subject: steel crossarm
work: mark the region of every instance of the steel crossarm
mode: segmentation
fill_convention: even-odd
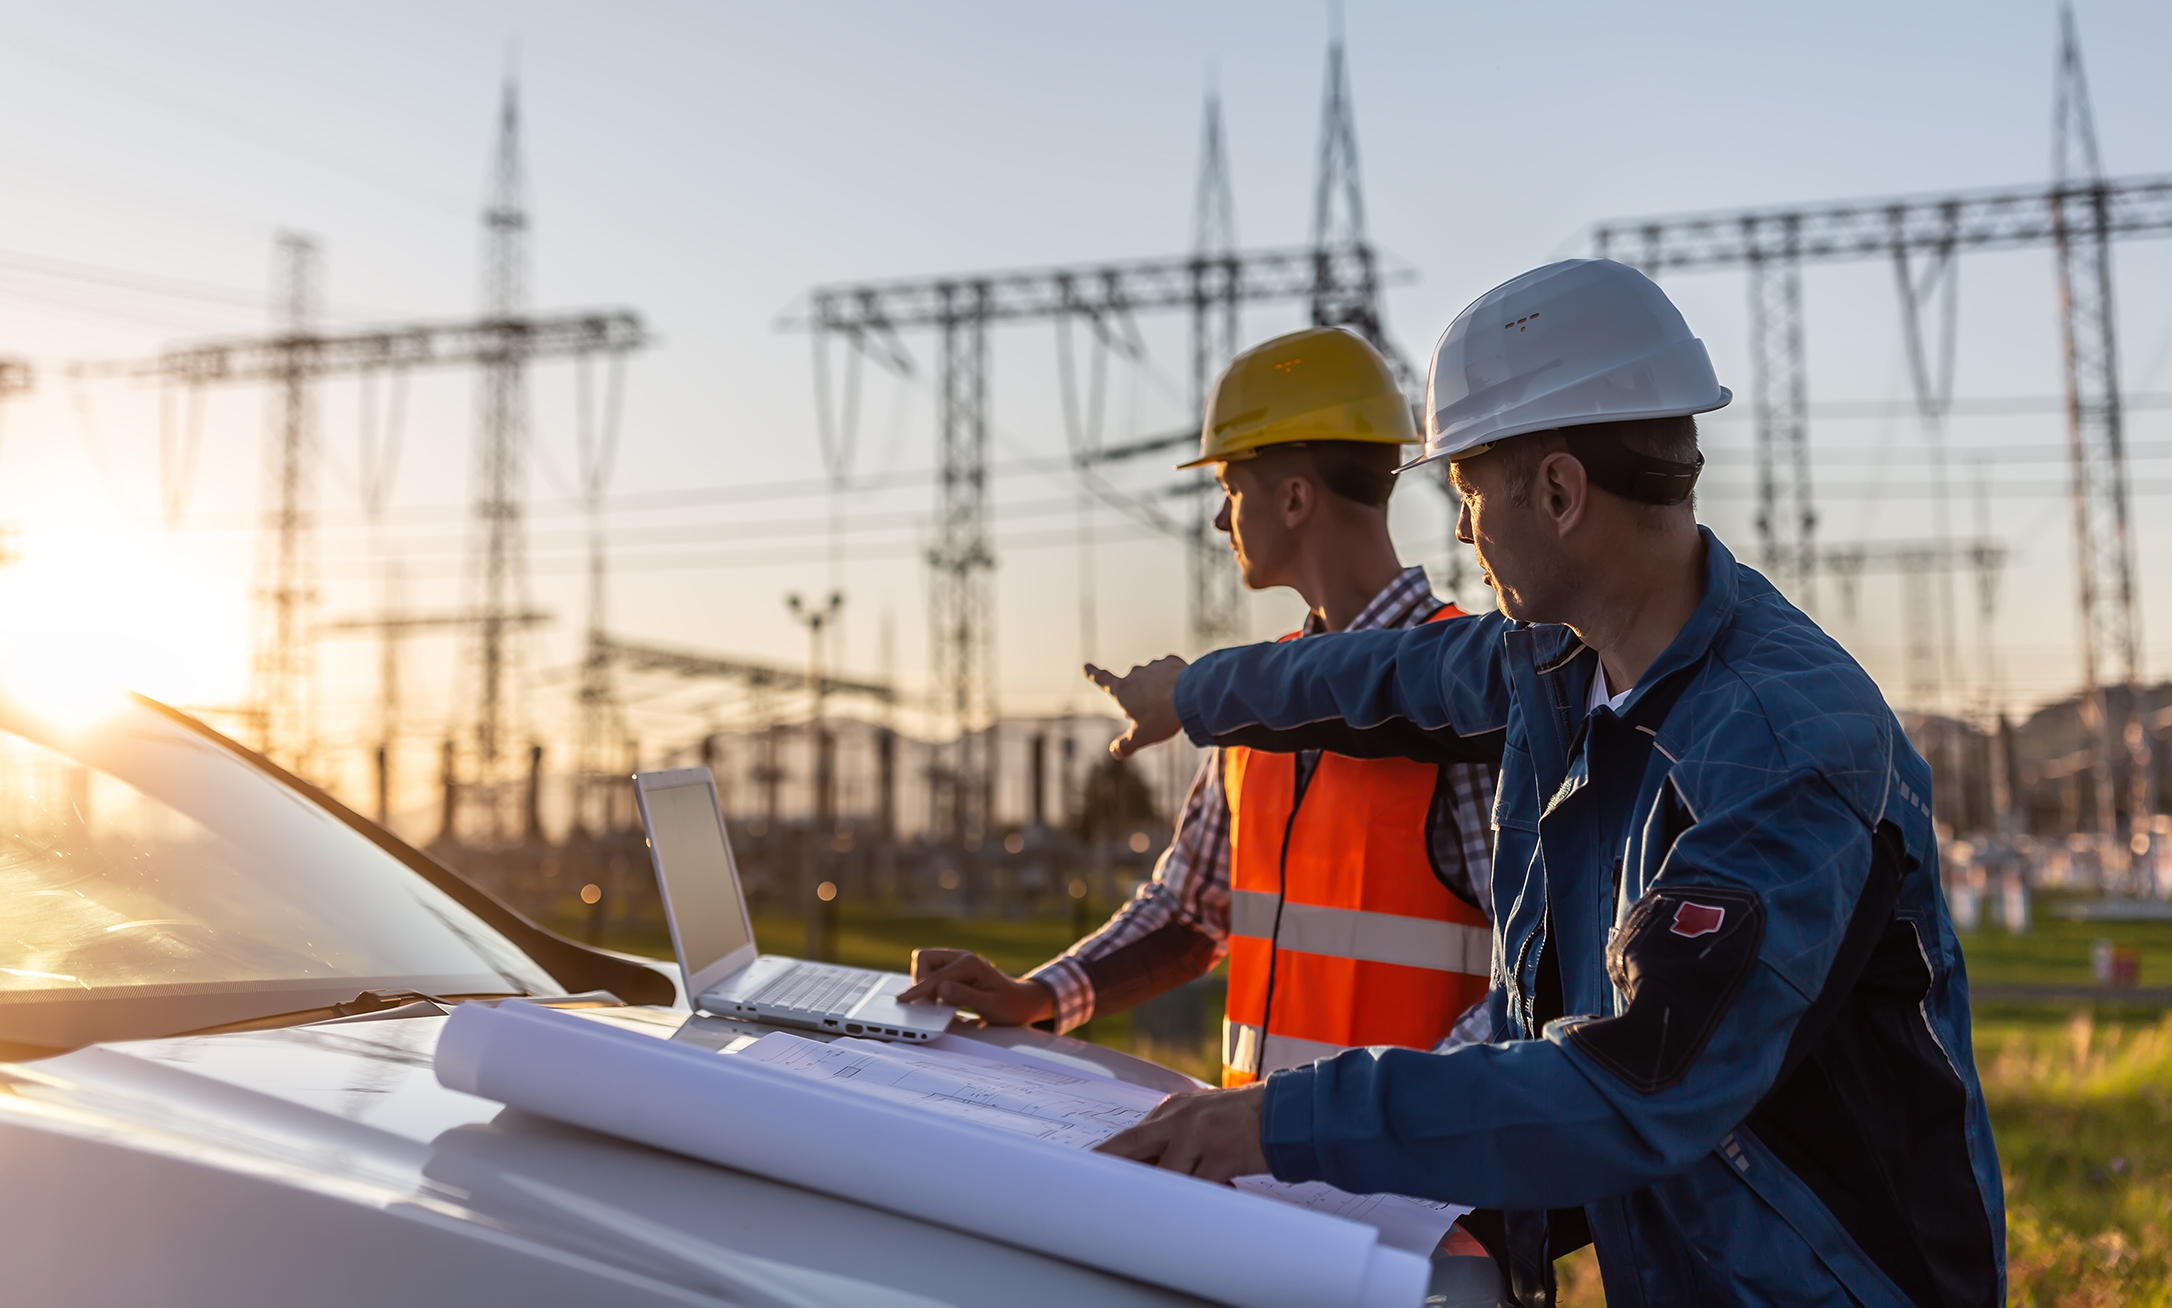
[[[507,318],[408,323],[343,330],[203,340],[163,351],[154,359],[114,365],[78,365],[79,374],[154,377],[184,385],[283,380],[298,372],[317,376],[631,352],[653,343],[640,315],[628,309],[596,309]]]
[[[595,642],[595,652],[631,671],[669,673],[684,677],[729,680],[756,687],[804,687],[809,680],[805,671],[741,659],[601,636]],[[822,694],[857,695],[888,703],[899,699],[895,687],[823,675],[819,683]]]
[[[1306,246],[1092,264],[988,272],[813,287],[804,311],[781,318],[779,327],[886,339],[898,328],[939,326],[958,317],[960,303],[975,303],[989,321],[1028,321],[1079,315],[1116,322],[1142,311],[1192,309],[1205,281],[1243,301],[1310,299],[1325,277],[1328,285],[1351,285],[1371,278],[1386,287],[1414,282],[1416,269],[1363,246],[1339,246],[1322,251]]]
[[[2172,236],[2172,175],[2111,178],[2098,183],[2000,188],[1951,193],[1606,220],[1594,225],[1594,246],[1599,255],[1634,264],[1648,272],[1737,268],[1784,257],[1808,263],[1891,258],[1896,249],[1931,255],[1952,247],[1973,250],[2015,249],[2053,244],[2060,215],[2092,210],[2102,197],[2107,235],[2117,238]]]

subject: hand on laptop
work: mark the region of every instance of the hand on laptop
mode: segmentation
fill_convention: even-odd
[[[1023,1026],[1054,1016],[1054,998],[1048,988],[1037,981],[1013,979],[974,952],[958,949],[932,948],[915,950],[912,957],[913,986],[895,996],[898,1003],[940,1003],[973,1010],[992,1025]]]
[[[1184,659],[1170,654],[1145,665],[1134,666],[1129,673],[1119,676],[1090,663],[1083,666],[1086,677],[1112,696],[1129,719],[1128,731],[1110,745],[1110,753],[1120,759],[1129,758],[1140,750],[1176,735],[1181,728],[1174,701],[1177,678],[1188,665]]]

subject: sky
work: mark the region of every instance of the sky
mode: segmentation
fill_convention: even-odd
[[[809,337],[785,325],[814,284],[1181,253],[1188,247],[1204,92],[1221,95],[1241,244],[1280,247],[1308,239],[1329,13],[1321,3],[1153,5],[319,4],[15,6],[1,14],[0,353],[32,362],[38,386],[0,409],[0,511],[22,560],[0,574],[16,661],[91,659],[151,693],[208,709],[246,698],[270,398],[258,387],[211,387],[195,397],[72,365],[142,359],[175,342],[266,330],[276,234],[302,232],[319,248],[328,325],[467,316],[478,307],[481,210],[502,82],[518,75],[535,308],[630,306],[656,338],[629,366],[607,529],[610,628],[630,638],[789,663],[807,652],[785,596],[843,592],[832,666],[922,686],[934,415],[932,341],[908,334],[912,376],[865,372],[845,493],[826,490]],[[1598,218],[2044,182],[2048,175],[2055,12],[2047,3],[1487,6],[1354,1],[1342,13],[1371,239],[1413,275],[1386,300],[1392,338],[1419,363],[1461,305],[1529,266],[1586,253]],[[1115,508],[1093,510],[1084,553],[1049,326],[1000,328],[991,340],[998,687],[1009,714],[1099,710],[1075,668],[1086,655],[1120,666],[1186,647],[1182,547]],[[380,608],[384,559],[400,559],[408,610],[461,606],[477,396],[469,374],[416,374],[393,422],[390,384],[332,380],[317,389],[322,614],[341,619]],[[1986,647],[1972,577],[1956,579],[1955,702],[2031,705],[2072,693],[2078,671],[2060,419],[2049,412],[1953,420],[1954,529],[2008,545]],[[1804,276],[1814,471],[1826,541],[1913,539],[1930,532],[1927,437],[1906,418],[1859,414],[1908,394],[1890,266],[1815,267]],[[573,365],[534,368],[528,488],[531,591],[553,618],[523,653],[530,730],[564,735],[585,611]],[[2172,586],[2161,509],[2172,490],[2172,350],[2172,249],[2136,240],[2116,254],[2149,674],[2172,675]],[[1962,258],[1956,395],[2047,400],[2060,393],[2050,254],[2036,250]],[[2172,8],[2088,2],[2078,12],[2106,169],[2117,176],[2165,171]],[[1111,445],[1185,426],[1192,408],[1183,324],[1146,318],[1147,362],[1110,366],[1100,438]],[[1900,584],[1877,576],[1803,597],[1897,700],[1909,697]],[[1753,559],[1751,430],[1744,401],[1708,420],[1703,520]],[[355,768],[375,730],[376,651],[338,638],[321,649],[326,748]],[[410,641],[401,676],[405,748],[426,752],[470,696],[457,641]],[[1739,273],[1665,279],[1737,396],[1748,396],[1745,283]],[[742,696],[707,684],[634,685],[636,730],[656,749],[747,718]],[[1451,557],[1446,505],[1430,485],[1405,486],[1392,519],[1404,555],[1445,583]],[[383,526],[360,510],[364,424],[400,451]],[[1247,634],[1262,639],[1294,626],[1302,606],[1286,592],[1251,599]],[[1147,459],[1111,474],[1125,490],[1152,497],[1177,478]],[[1297,305],[1248,310],[1248,342],[1302,325]]]

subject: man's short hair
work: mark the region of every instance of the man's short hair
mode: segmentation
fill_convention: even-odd
[[[1391,443],[1355,441],[1312,441],[1261,447],[1255,458],[1264,463],[1272,458],[1287,471],[1304,470],[1333,495],[1368,507],[1379,508],[1387,504],[1397,481],[1396,469],[1402,461],[1401,447]],[[1270,476],[1275,474],[1264,466],[1260,470]]]
[[[1581,443],[1609,440],[1618,441],[1635,451],[1678,463],[1695,463],[1699,454],[1697,424],[1693,415],[1595,423],[1548,430],[1509,440],[1500,447],[1506,469],[1510,502],[1520,506],[1528,502],[1531,485],[1541,461],[1548,454],[1562,449],[1574,456]],[[1639,504],[1647,517],[1655,521],[1663,520],[1673,505]],[[1683,503],[1693,510],[1696,502],[1693,494]]]

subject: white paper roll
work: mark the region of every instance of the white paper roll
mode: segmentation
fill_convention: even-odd
[[[1378,1244],[1375,1230],[1136,1163],[1010,1135],[834,1088],[764,1066],[533,1005],[456,1007],[441,1036],[435,1066],[441,1084],[561,1121],[830,1194],[1242,1308],[1413,1308],[1423,1302],[1429,1269],[1427,1259]]]

